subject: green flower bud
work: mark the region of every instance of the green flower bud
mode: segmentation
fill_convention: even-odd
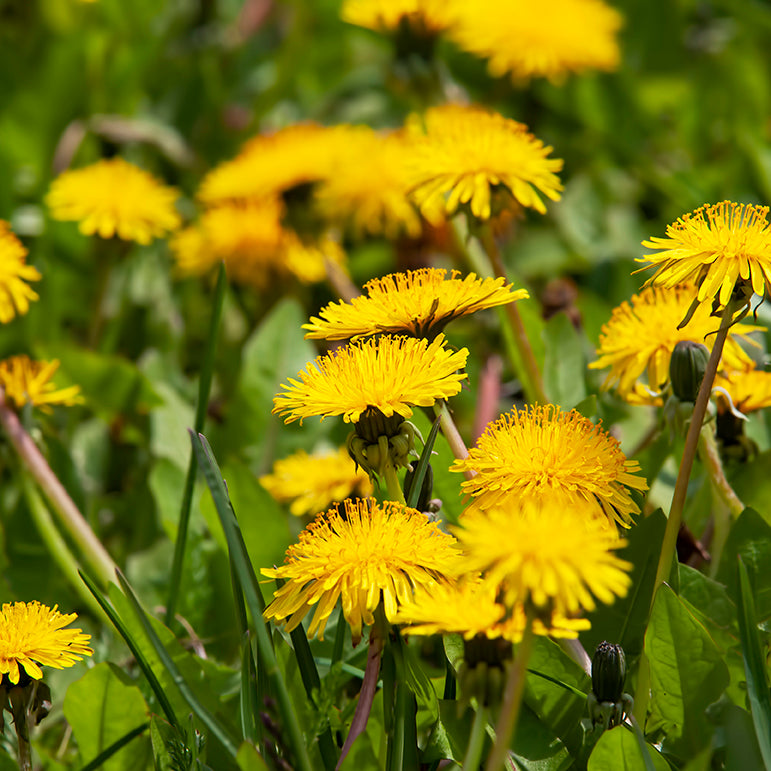
[[[709,350],[702,344],[685,340],[677,343],[671,357],[669,371],[673,393],[680,401],[695,402],[700,387],[704,376],[709,356]]]
[[[624,649],[619,645],[603,641],[596,648],[592,661],[592,690],[599,703],[607,702],[616,703],[622,699],[626,673],[626,665]]]

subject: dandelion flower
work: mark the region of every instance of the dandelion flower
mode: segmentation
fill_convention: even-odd
[[[515,290],[501,278],[478,278],[473,272],[461,280],[459,271],[452,271],[448,279],[444,269],[423,268],[370,280],[364,287],[366,294],[353,299],[350,304],[344,302],[332,303],[321,310],[320,317],[313,317],[303,328],[309,330],[305,337],[316,339],[341,340],[382,333],[406,333],[416,337],[432,338],[444,329],[445,325],[454,319],[477,311],[529,297],[525,289]]]
[[[557,496],[539,500],[530,498],[518,500],[511,498],[503,505],[485,510],[469,510],[460,517],[460,527],[452,528],[464,552],[464,561],[469,569],[483,572],[487,580],[502,585],[506,603],[530,602],[540,609],[547,608],[568,616],[596,609],[595,598],[606,604],[612,603],[615,597],[625,595],[631,582],[628,573],[632,566],[613,553],[627,543],[618,536],[616,527],[603,518],[594,516],[591,505],[577,503],[568,496]]]
[[[276,461],[271,473],[260,477],[260,483],[278,503],[290,503],[290,513],[296,516],[315,514],[326,509],[333,503],[342,501],[350,496],[367,497],[373,493],[372,485],[367,474],[356,467],[345,447],[340,449],[311,455],[302,450],[288,457]]]
[[[366,127],[355,127],[347,125],[328,127],[315,124],[295,124],[268,134],[259,135],[247,142],[236,157],[217,166],[204,178],[197,197],[205,204],[213,205],[236,200],[269,198],[278,196],[298,186],[316,182],[332,175],[338,167],[340,158],[351,141],[355,141],[358,134],[372,131]]]
[[[656,273],[645,283],[668,287],[690,282],[699,288],[694,300],[711,305],[716,299],[722,308],[727,305],[738,283],[762,297],[767,285],[771,285],[771,227],[768,221],[769,207],[740,204],[725,201],[714,205],[706,205],[680,218],[666,229],[666,238],[654,237],[641,243],[645,247],[659,252],[647,255],[636,261],[650,263],[649,267],[656,267]]]
[[[716,376],[713,388],[722,388],[729,394],[734,407],[745,415],[771,406],[771,371],[749,368],[751,369],[727,371]],[[718,402],[728,405],[724,395],[717,391]]]
[[[521,638],[526,625],[526,613],[522,601],[510,606],[503,604],[499,585],[491,581],[472,578],[451,583],[418,588],[411,600],[400,607],[394,622],[407,626],[405,632],[411,635],[457,634],[468,640],[480,635],[492,639],[501,638],[517,643]],[[591,624],[585,619],[570,619],[555,612],[547,625],[540,618],[534,621],[534,630],[537,634],[571,638],[577,637],[579,631],[589,628]]]
[[[344,254],[337,244],[328,239],[320,241],[318,246],[305,245],[294,232],[281,226],[281,218],[284,207],[278,199],[223,204],[210,209],[203,213],[198,224],[184,229],[173,238],[170,244],[179,275],[204,275],[220,262],[224,261],[229,278],[237,283],[251,286],[260,291],[292,275],[305,284],[325,280],[326,274],[325,258],[337,264],[344,262]]]
[[[0,675],[14,685],[19,684],[22,669],[29,678],[40,680],[43,675],[40,665],[61,669],[72,666],[84,656],[90,656],[93,652],[88,646],[90,635],[82,633],[80,629],[63,629],[77,618],[76,614],[61,614],[55,605],[53,609],[36,602],[4,603],[0,615]]]
[[[30,301],[38,300],[38,295],[26,282],[40,280],[41,274],[33,267],[26,264],[27,251],[11,230],[7,222],[0,220],[0,323],[4,324],[9,322],[17,315],[23,315],[28,312]]]
[[[446,214],[451,216],[461,204],[469,204],[473,215],[484,220],[489,219],[493,211],[491,200],[494,191],[506,190],[517,204],[544,213],[545,207],[541,194],[554,201],[559,200],[562,186],[556,173],[562,169],[563,161],[547,157],[553,149],[529,133],[525,125],[476,107],[448,104],[428,110],[422,120],[424,128],[422,132],[419,118],[413,118],[409,126],[414,138],[414,151],[410,166],[413,198],[423,211],[434,211],[443,201]]]
[[[465,460],[455,461],[451,471],[475,471],[474,478],[462,482],[462,490],[474,497],[473,507],[486,510],[494,506],[510,505],[512,501],[536,501],[565,496],[577,506],[587,501],[598,512],[626,527],[633,521],[631,515],[640,513],[628,489],[647,490],[646,481],[635,474],[640,470],[638,462],[626,459],[617,440],[574,410],[566,413],[553,405],[537,405],[508,413],[489,425]]]
[[[558,82],[566,75],[592,69],[610,71],[617,69],[620,59],[619,47],[616,38],[623,19],[618,12],[599,0],[549,0],[536,4],[521,0],[487,0],[481,3],[457,3],[457,17],[448,35],[461,49],[488,60],[488,69],[493,78],[510,74],[514,80],[526,81],[534,77],[544,77]]]
[[[400,604],[410,599],[415,587],[440,583],[448,580],[455,570],[458,557],[454,538],[444,533],[423,514],[395,502],[379,504],[372,499],[345,502],[343,514],[337,508],[320,515],[300,534],[298,543],[289,547],[282,567],[261,570],[264,576],[286,580],[264,612],[266,618],[285,622],[288,632],[297,627],[315,605],[308,633],[322,637],[327,620],[340,599],[344,617],[351,627],[354,644],[361,639],[363,625],[374,623],[374,611],[381,602],[387,619],[393,620]]]
[[[323,417],[342,415],[345,422],[355,423],[367,411],[373,408],[390,418],[395,414],[408,419],[412,414],[412,406],[431,406],[438,399],[445,399],[458,393],[467,374],[457,371],[464,367],[468,356],[467,348],[454,352],[444,347],[444,336],[440,334],[430,343],[424,339],[385,336],[351,344],[332,353],[318,358],[299,374],[300,380],[289,378],[275,398],[273,412],[286,416],[285,422],[317,415]]]
[[[174,206],[180,192],[158,182],[151,174],[119,158],[101,160],[87,167],[64,172],[53,181],[46,200],[54,219],[79,222],[79,230],[86,235],[96,235],[106,239],[114,236],[141,244],[149,244],[153,238],[163,237],[181,226],[181,218]]]
[[[10,357],[0,362],[0,387],[4,389],[5,399],[14,402],[16,407],[20,409],[28,403],[35,407],[39,407],[43,412],[50,413],[52,405],[72,406],[83,402],[79,386],[75,385],[59,389],[50,381],[60,364],[59,360],[45,361],[35,361],[24,355]]]
[[[660,403],[658,396],[669,381],[669,363],[676,344],[681,341],[692,341],[712,348],[720,321],[711,315],[709,307],[701,305],[683,328],[677,327],[687,313],[696,291],[694,285],[680,285],[671,288],[649,287],[614,309],[610,319],[602,328],[597,360],[588,365],[593,369],[611,368],[602,386],[604,390],[614,386],[621,397],[633,402]],[[731,328],[722,356],[723,365],[732,369],[746,369],[752,361],[739,343],[739,339],[749,342],[747,335],[759,327],[737,324]],[[647,385],[638,381],[643,375],[647,375]]]
[[[344,0],[341,12],[342,19],[348,23],[382,32],[398,32],[401,25],[407,24],[413,32],[434,35],[441,32],[449,26],[455,14],[452,1],[444,0]]]

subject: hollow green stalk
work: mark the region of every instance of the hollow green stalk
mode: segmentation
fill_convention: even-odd
[[[17,737],[17,747],[19,766],[20,771],[33,771],[31,749],[29,741],[28,697],[27,688],[17,687],[10,689],[8,696],[15,730]]]
[[[0,389],[0,422],[5,430],[21,462],[39,487],[57,515],[59,523],[66,531],[81,552],[85,560],[98,577],[104,587],[114,579],[116,565],[83,516],[12,409],[6,403],[2,389]]]
[[[516,725],[522,700],[528,663],[532,652],[534,642],[533,623],[533,611],[528,607],[523,635],[517,649],[516,654],[509,670],[505,687],[501,712],[496,728],[496,738],[485,767],[486,771],[499,771],[503,768]]]
[[[470,734],[468,747],[463,760],[462,771],[478,771],[485,742],[488,713],[487,708],[480,705],[476,711]]]
[[[434,414],[442,419],[440,425],[443,434],[449,445],[454,457],[459,460],[463,460],[467,458],[469,454],[466,446],[449,411],[446,401],[439,400],[434,403],[433,408]],[[465,479],[469,479],[476,475],[471,469],[464,472]]]
[[[721,324],[716,336],[694,407],[689,426],[664,536],[656,574],[656,588],[668,578],[676,549],[677,536],[680,528],[687,492],[687,488],[697,451],[703,423],[723,348],[737,308],[734,303],[728,303],[722,314]],[[654,590],[652,601],[656,594]]]
[[[227,282],[224,262],[221,262],[215,289],[208,337],[199,379],[199,386],[194,427],[195,433],[199,434],[203,429],[207,410],[213,374],[216,346]],[[195,453],[191,450],[180,510],[180,514],[175,544],[164,623],[170,626],[175,614],[179,596],[192,500],[197,469]]]

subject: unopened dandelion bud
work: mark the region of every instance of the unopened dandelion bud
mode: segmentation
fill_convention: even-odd
[[[685,340],[677,343],[671,356],[669,371],[673,393],[680,401],[695,402],[705,373],[709,355],[708,347],[693,341]]]
[[[623,694],[626,672],[626,663],[624,650],[620,645],[603,641],[596,648],[592,661],[592,690],[598,702],[608,702],[615,703],[620,701]]]

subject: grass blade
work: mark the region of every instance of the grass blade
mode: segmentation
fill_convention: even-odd
[[[438,416],[434,421],[415,470],[413,474],[410,487],[405,496],[407,506],[414,509],[418,502],[434,445],[438,434],[441,422],[441,416]]]

